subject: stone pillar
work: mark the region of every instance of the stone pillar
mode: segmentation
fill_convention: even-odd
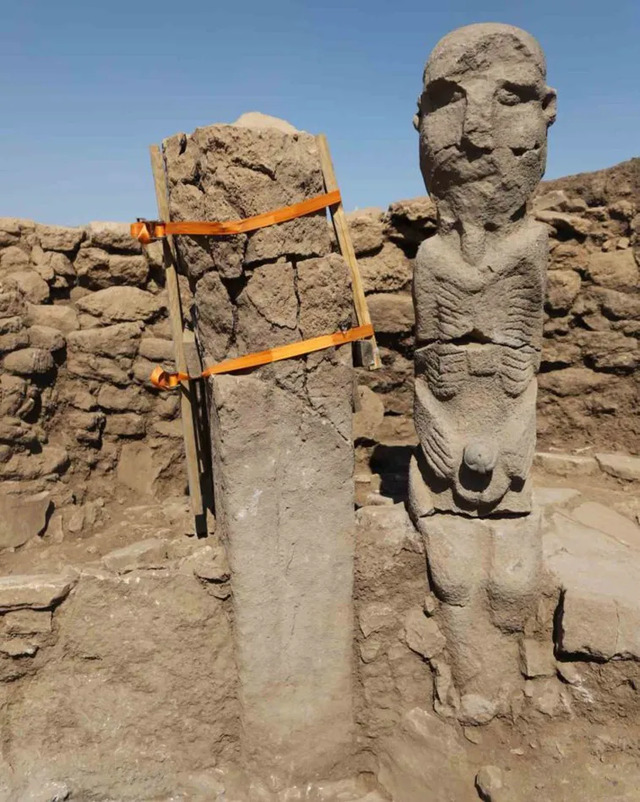
[[[352,592],[354,521],[351,349],[347,346],[261,367],[238,375],[222,375],[209,381],[216,521],[228,550],[232,580],[237,666],[239,675],[243,734],[243,763],[281,783],[326,776],[350,753],[352,734]],[[352,302],[347,266],[332,250],[325,211],[248,234],[224,238],[178,237],[177,249],[194,294],[193,312],[198,342],[205,364],[350,327]],[[164,143],[172,220],[226,220],[244,218],[309,198],[324,192],[316,140],[281,121],[250,114],[233,125],[217,125],[168,138]]]
[[[432,589],[441,601],[440,623],[448,639],[448,653],[458,697],[449,691],[447,705],[464,720],[480,723],[505,709],[519,681],[517,662],[519,637],[541,584],[541,545],[539,515],[533,509],[529,474],[535,447],[536,375],[540,360],[547,257],[547,231],[528,214],[527,202],[545,171],[547,130],[555,117],[555,92],[546,85],[546,63],[539,45],[528,33],[507,25],[481,24],[462,28],[441,39],[427,62],[416,122],[420,138],[420,160],[424,181],[438,209],[438,233],[421,245],[415,261],[413,293],[416,315],[415,387],[414,418],[421,445],[410,471],[410,507],[413,520],[425,537]]]

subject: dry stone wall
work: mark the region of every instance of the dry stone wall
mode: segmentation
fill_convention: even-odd
[[[182,493],[185,486],[177,395],[154,391],[147,378],[156,363],[172,368],[172,349],[159,247],[155,243],[144,252],[123,223],[93,223],[79,229],[50,226],[13,218],[2,218],[0,222],[0,505],[4,522],[0,531],[0,547],[15,547],[44,530],[57,516],[63,529],[77,534],[99,514],[100,499],[132,492],[143,494]],[[534,200],[535,217],[549,225],[551,247],[538,404],[538,440],[540,449],[578,450],[590,446],[607,451],[640,452],[640,417],[638,413],[640,215],[640,158],[609,169],[543,183]],[[366,208],[348,216],[384,364],[379,372],[359,371],[359,382],[377,392],[375,415],[361,415],[360,436],[391,446],[415,441],[411,416],[413,391],[413,310],[411,298],[412,260],[420,243],[436,231],[435,207],[427,196],[392,204],[386,212]],[[186,280],[182,287],[190,304]]]
[[[170,486],[182,493],[181,428],[175,395],[161,395],[148,384],[149,372],[157,361],[171,365],[172,349],[158,250],[153,246],[145,255],[137,242],[130,237],[127,224],[93,223],[84,228],[64,228],[5,218],[0,220],[0,477],[2,484],[0,505],[5,513],[27,503],[29,516],[4,515],[0,535],[0,547],[17,546],[44,529],[53,506],[67,508],[63,527],[78,533],[93,514],[89,503],[114,493],[113,473],[121,480],[119,492],[152,493]]]
[[[550,258],[545,306],[544,335],[538,397],[538,448],[557,448],[569,451],[587,447],[636,453],[640,452],[640,418],[638,414],[638,380],[640,317],[639,265],[640,261],[640,158],[609,169],[543,183],[533,200],[534,217],[549,226]],[[384,402],[385,416],[373,438],[386,443],[414,441],[411,421],[413,392],[412,385],[413,312],[411,298],[412,261],[420,242],[436,233],[435,206],[428,197],[393,203],[386,213],[374,208],[351,213],[350,224],[384,364],[378,373],[361,372],[360,381],[375,390]]]

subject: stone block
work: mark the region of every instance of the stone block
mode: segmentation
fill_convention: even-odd
[[[48,634],[52,629],[52,615],[50,610],[36,610],[24,609],[5,613],[2,617],[1,623],[3,628],[3,632],[10,635]]]
[[[167,363],[172,363],[174,359],[174,346],[171,340],[149,337],[143,337],[140,342],[139,352],[140,356],[149,360]]]
[[[80,311],[98,318],[104,323],[117,323],[131,321],[142,321],[146,322],[158,317],[165,310],[165,306],[161,299],[157,296],[133,286],[118,286],[99,290],[79,300],[77,306]]]
[[[372,634],[380,631],[394,625],[397,619],[397,613],[389,603],[373,601],[360,606],[358,610],[358,621],[360,629],[364,637],[367,638]]]
[[[70,252],[75,250],[85,238],[85,232],[84,228],[79,228],[37,224],[35,230],[37,239],[41,247],[46,251]]]
[[[105,429],[105,433],[111,435],[125,437],[139,437],[144,435],[146,430],[146,422],[143,416],[133,413],[121,413],[119,414],[111,414],[107,416]]]
[[[74,307],[70,305],[29,305],[26,314],[26,320],[32,326],[36,325],[45,326],[56,329],[65,334],[79,329],[79,325],[77,313]]]
[[[51,496],[48,492],[44,491],[35,495],[0,495],[0,549],[13,548],[18,547],[44,532],[47,525],[48,514],[52,506]]]
[[[140,494],[147,495],[153,495],[158,477],[162,468],[161,462],[155,457],[152,449],[145,443],[132,442],[124,443],[121,450],[116,473],[117,481]]]
[[[547,302],[550,308],[555,312],[561,312],[569,310],[579,293],[581,288],[581,280],[580,276],[577,272],[570,270],[555,270],[550,272],[548,276],[547,295]]]
[[[368,296],[367,301],[374,329],[378,332],[393,334],[406,334],[412,331],[415,321],[415,316],[412,299],[410,293],[373,293]]]
[[[377,208],[366,208],[346,214],[349,230],[356,255],[358,256],[380,250],[384,240],[382,210]]]
[[[73,352],[68,355],[66,366],[69,373],[91,380],[112,382],[117,385],[128,385],[130,380],[130,371],[131,363],[129,359],[129,365],[124,367],[121,364],[110,358],[88,353]],[[148,382],[148,373],[146,378]]]
[[[135,570],[146,569],[157,569],[166,567],[167,562],[167,545],[165,541],[157,538],[144,540],[111,552],[104,556],[102,561],[109,569],[119,574],[125,574]]]
[[[590,255],[587,267],[588,274],[594,283],[603,287],[624,292],[632,293],[636,292],[640,279],[640,274],[631,249],[617,251],[594,253]]]
[[[106,384],[100,388],[97,398],[97,402],[100,407],[111,412],[132,412],[140,414],[149,411],[151,404],[148,394],[144,393],[140,388],[134,387],[119,388]]]
[[[0,272],[10,274],[14,272],[27,270],[31,266],[29,253],[17,246],[10,246],[3,249],[0,253]]]
[[[364,288],[366,293],[377,292],[391,292],[407,288],[411,282],[412,268],[411,263],[402,250],[391,242],[386,242],[377,254],[360,258],[358,262]]]
[[[126,357],[133,357],[137,352],[141,332],[143,327],[141,323],[132,322],[128,323],[119,323],[99,328],[70,332],[67,336],[68,349],[72,353],[78,352],[113,358],[121,356]]]
[[[131,236],[129,223],[121,222],[95,221],[88,224],[86,228],[87,241],[88,245],[109,250],[120,251],[135,253],[140,253],[142,249],[141,245],[136,239]]]
[[[403,635],[405,642],[410,649],[428,660],[438,656],[444,649],[446,645],[446,639],[440,630],[435,619],[426,617],[422,609],[414,609],[409,611],[405,617]]]
[[[592,476],[598,473],[598,466],[593,456],[585,455],[579,455],[551,452],[536,452],[533,465],[548,474],[563,476],[567,477],[572,476]]]
[[[548,372],[540,375],[538,381],[540,388],[553,394],[562,397],[574,396],[578,397],[590,392],[606,389],[612,382],[612,377],[585,367],[573,367]]]
[[[616,453],[611,454],[601,453],[596,453],[595,458],[602,471],[616,478],[628,481],[640,481],[640,457]]]
[[[46,283],[34,269],[12,272],[5,280],[6,286],[14,287],[20,291],[27,301],[33,304],[40,304],[49,298],[50,292],[47,282]]]
[[[6,611],[24,609],[44,610],[63,600],[69,593],[76,582],[75,576],[64,574],[41,574],[37,575],[15,575],[0,577],[0,611]]]
[[[376,441],[378,432],[384,418],[384,403],[380,397],[367,387],[358,387],[359,401],[359,408],[355,413],[353,419],[353,437],[355,441],[364,439],[365,440]]]
[[[53,353],[64,348],[66,344],[65,338],[59,329],[47,326],[35,325],[28,329],[29,344],[33,347],[43,349]]]
[[[520,666],[522,674],[527,678],[546,677],[550,677],[555,676],[556,668],[552,641],[540,641],[528,638],[524,638],[520,645]]]
[[[5,370],[15,374],[27,376],[34,375],[46,374],[54,368],[55,364],[50,351],[39,348],[26,347],[8,354],[4,358],[2,364]]]

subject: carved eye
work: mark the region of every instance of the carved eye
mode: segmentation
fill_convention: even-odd
[[[428,85],[423,96],[423,113],[430,113],[444,107],[463,99],[465,94],[458,85],[444,79],[437,79]]]
[[[528,86],[511,84],[505,84],[496,92],[496,98],[501,105],[509,106],[513,106],[533,100],[538,98],[536,87],[532,86]]]

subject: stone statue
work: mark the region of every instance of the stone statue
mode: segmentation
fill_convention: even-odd
[[[421,245],[415,261],[413,290],[416,315],[415,385],[414,417],[421,448],[410,469],[410,512],[426,539],[431,578],[436,594],[455,610],[445,622],[459,687],[472,684],[475,676],[480,694],[491,674],[482,658],[482,649],[493,648],[494,635],[479,624],[484,608],[497,626],[518,630],[540,575],[538,515],[533,514],[529,474],[535,446],[536,373],[540,362],[547,255],[547,229],[529,216],[526,204],[545,171],[547,129],[556,117],[556,93],[546,85],[546,62],[537,41],[521,29],[501,24],[479,24],[458,29],[440,40],[427,62],[416,122],[420,139],[420,164],[425,183],[438,208],[438,233]]]

